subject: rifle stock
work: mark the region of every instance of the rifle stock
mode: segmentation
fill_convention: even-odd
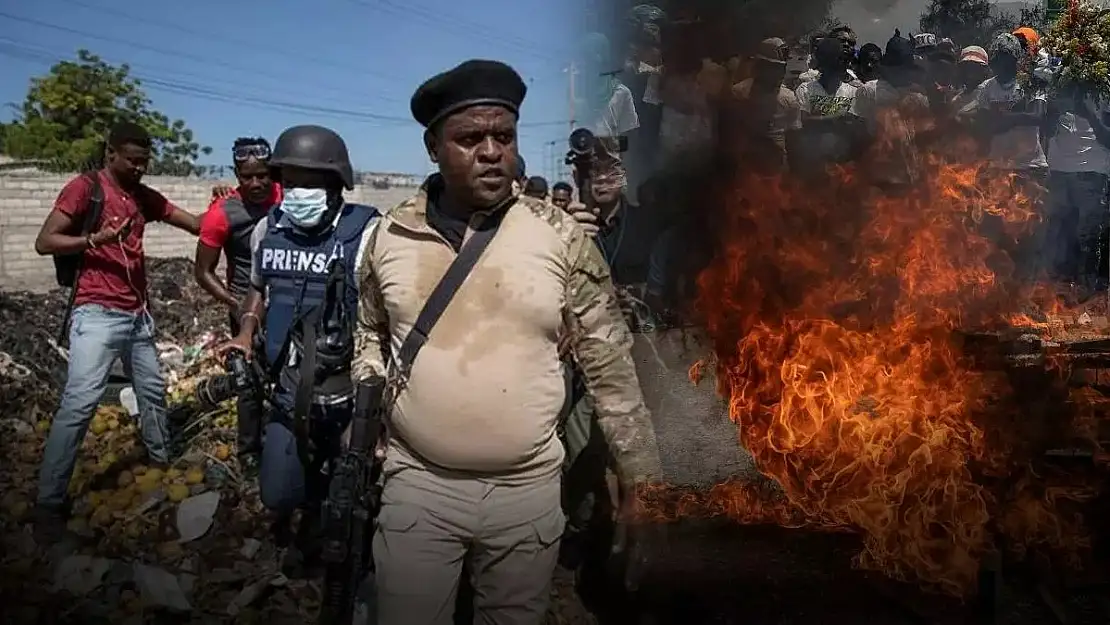
[[[385,385],[384,378],[372,378],[357,385],[349,448],[337,462],[329,487],[328,498],[323,507],[325,540],[323,554],[326,565],[324,592],[319,621],[320,625],[350,625],[354,618],[356,598],[361,585],[365,584],[369,591],[367,600],[370,624],[376,619],[376,606],[373,599],[374,575],[371,553],[371,543],[380,502],[380,466],[374,455],[382,428],[382,401]]]

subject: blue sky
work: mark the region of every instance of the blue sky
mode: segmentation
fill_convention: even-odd
[[[83,47],[114,63],[128,63],[136,75],[148,81],[145,87],[156,107],[172,118],[185,119],[201,143],[215,148],[204,164],[226,164],[235,137],[261,135],[273,141],[283,128],[300,123],[316,123],[336,129],[347,142],[357,169],[425,174],[431,167],[421,143],[422,128],[410,119],[409,97],[424,79],[470,58],[498,59],[514,66],[530,86],[521,114],[520,145],[530,173],[548,175],[554,153],[561,158],[568,133],[568,41],[573,41],[572,16],[574,3],[545,0],[409,0],[262,0],[124,3],[107,0],[40,0],[33,2],[0,1],[0,104],[21,103],[32,77],[45,73],[54,61],[72,57]],[[13,113],[5,106],[0,119],[9,120]]]

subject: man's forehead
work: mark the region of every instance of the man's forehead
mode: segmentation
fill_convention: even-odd
[[[471,107],[449,117],[445,121],[445,126],[460,128],[503,126],[513,125],[516,121],[516,115],[505,107],[493,105]]]

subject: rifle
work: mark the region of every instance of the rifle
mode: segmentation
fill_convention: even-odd
[[[349,446],[338,461],[329,485],[328,497],[323,506],[324,547],[322,556],[325,563],[324,594],[319,620],[320,625],[350,625],[354,619],[356,596],[363,583],[367,589],[366,604],[370,624],[376,620],[375,582],[371,551],[371,542],[380,506],[381,488],[379,481],[381,467],[375,456],[382,425],[384,378],[375,377],[357,385]]]

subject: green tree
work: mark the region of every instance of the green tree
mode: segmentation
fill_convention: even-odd
[[[46,160],[59,170],[69,171],[96,165],[100,162],[107,133],[114,124],[124,120],[136,122],[148,130],[155,144],[151,174],[188,175],[199,171],[195,161],[202,154],[210,154],[211,148],[195,142],[193,133],[182,120],[172,120],[153,108],[153,103],[142,88],[141,81],[131,75],[129,65],[113,66],[86,50],[79,50],[75,61],[62,61],[54,65],[46,75],[32,79],[31,86],[15,120],[2,129],[0,140],[4,153],[16,158]]]

